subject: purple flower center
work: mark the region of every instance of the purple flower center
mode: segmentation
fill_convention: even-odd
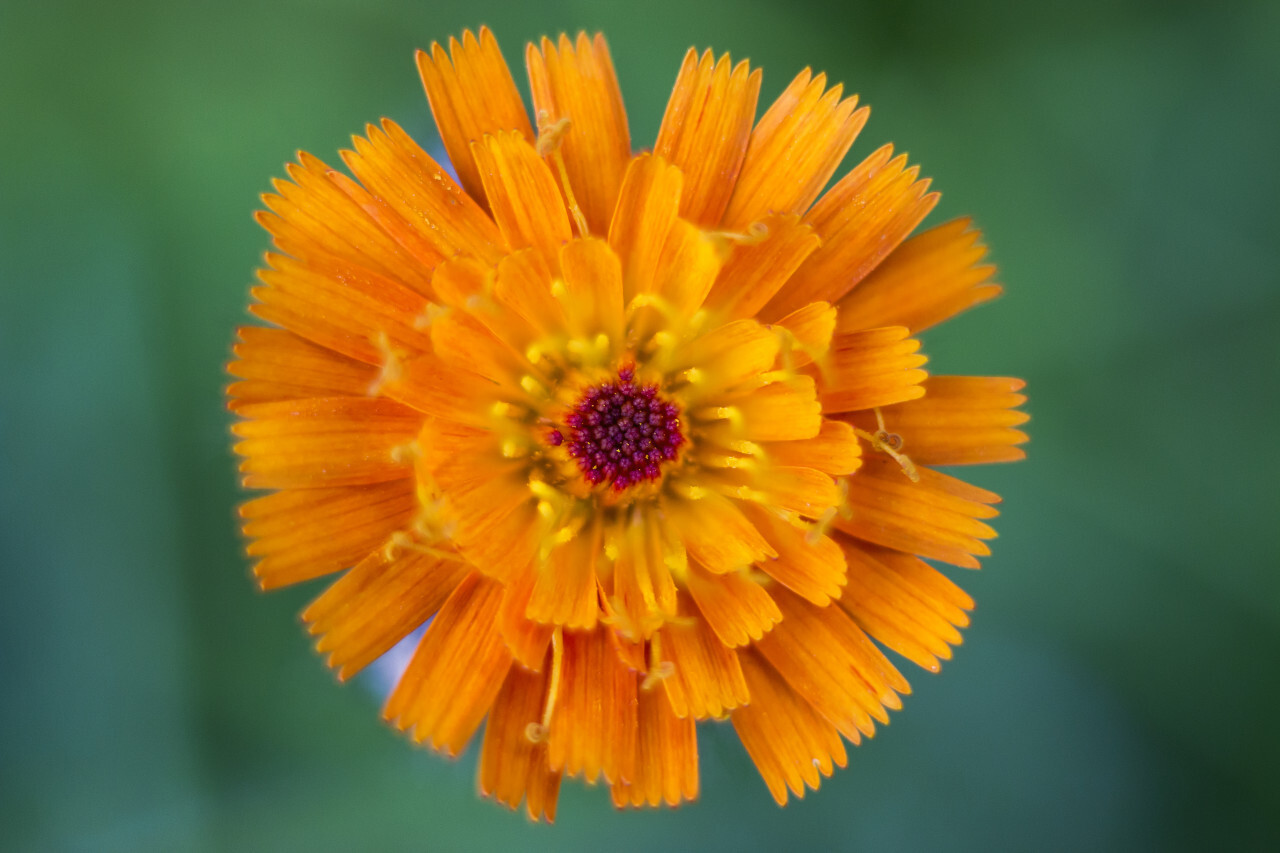
[[[661,476],[661,463],[675,459],[686,439],[681,430],[678,407],[660,396],[656,385],[639,385],[634,382],[634,368],[619,368],[617,381],[588,388],[564,420],[571,431],[567,444],[568,452],[577,462],[585,478],[593,485],[611,481],[615,490],[620,491],[645,480],[655,480]]]

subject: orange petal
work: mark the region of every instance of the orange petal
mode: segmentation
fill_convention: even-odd
[[[432,319],[430,327],[431,339],[437,356],[456,370],[466,370],[496,384],[510,383],[524,364],[522,357],[514,351],[506,341],[498,337],[478,319],[466,311],[445,311]]]
[[[382,716],[403,732],[412,728],[413,739],[452,756],[461,752],[488,712],[509,669],[512,660],[495,622],[502,597],[502,586],[473,572],[458,586],[428,627],[407,669],[387,701]]]
[[[665,303],[672,317],[687,318],[703,305],[724,263],[720,241],[712,235],[684,220],[677,220],[671,229],[658,264],[654,291]]]
[[[355,151],[343,151],[343,160],[351,171],[370,192],[385,202],[444,258],[462,253],[493,263],[503,254],[504,242],[498,229],[479,204],[461,190],[450,176],[394,122],[384,118],[380,128],[368,124],[365,137],[354,137]]]
[[[406,274],[404,265],[390,269],[390,276],[403,280],[416,290],[431,297],[432,291],[424,279],[444,258],[438,246],[428,239],[422,232],[402,216],[392,204],[370,192],[350,177],[335,170],[326,174],[328,180],[361,208],[369,218],[403,249],[407,263],[413,270],[413,274]]]
[[[840,421],[824,419],[819,434],[811,438],[786,441],[764,443],[763,448],[766,458],[779,465],[813,468],[833,476],[853,473],[861,465],[861,446],[851,426]]]
[[[603,239],[596,238],[571,240],[560,252],[560,263],[567,297],[565,306],[572,332],[580,337],[593,337],[601,332],[614,341],[621,341],[623,332],[623,277],[620,259]]]
[[[1019,445],[1029,440],[1025,433],[1015,428],[1029,420],[1029,414],[1015,410],[1027,400],[1020,392],[1025,385],[1023,380],[999,377],[930,376],[923,384],[926,393],[922,399],[882,409],[885,431],[902,437],[901,448],[916,464],[933,465],[976,464],[1019,460],[1026,457]],[[861,412],[846,416],[851,423],[873,434],[879,427],[872,412]]]
[[[564,652],[559,690],[550,726],[549,765],[572,776],[580,775],[591,784],[602,774],[610,784],[635,778],[637,722],[637,676],[622,664],[611,646],[606,627],[585,633],[568,632],[564,633]]]
[[[628,302],[638,294],[652,292],[658,288],[659,264],[671,230],[676,223],[683,179],[679,170],[661,158],[647,154],[641,154],[631,161],[626,171],[608,231],[609,244],[623,261],[624,302]]]
[[[682,598],[681,614],[686,618],[669,623],[660,631],[662,656],[673,665],[671,674],[662,680],[675,716],[697,719],[722,718],[729,710],[747,703],[749,696],[736,653],[724,645],[706,621],[687,598]]]
[[[250,501],[240,507],[246,537],[251,538],[246,553],[261,558],[254,568],[254,573],[263,589],[271,589],[299,582],[350,567],[384,544],[393,533],[409,525],[418,508],[414,483],[409,479],[399,479],[370,486],[290,489]]]
[[[897,694],[909,692],[909,687],[901,675],[842,609],[834,606],[818,607],[780,587],[772,592],[782,614],[782,620],[756,646],[793,688],[846,737],[856,742],[860,734],[870,737],[875,733],[873,719],[888,724],[887,707],[896,709],[902,706]]]
[[[822,428],[822,408],[816,397],[816,386],[812,377],[801,375],[768,384],[735,401],[734,405],[741,417],[742,438],[752,441],[786,441],[811,438],[819,434]]]
[[[797,309],[776,322],[774,326],[784,328],[789,334],[789,346],[784,355],[784,363],[794,367],[802,366],[822,357],[830,347],[836,324],[836,310],[825,302],[815,302]]]
[[[865,459],[862,469],[849,480],[848,501],[852,509],[851,518],[837,518],[834,523],[837,528],[857,538],[902,551],[968,568],[979,568],[976,556],[987,556],[991,551],[982,540],[996,537],[995,530],[981,521],[999,514],[992,505],[1000,500],[998,495],[929,469],[919,468],[920,482],[911,482],[895,461],[880,454],[873,454]]]
[[[903,327],[887,327],[837,336],[828,359],[821,368],[821,399],[823,413],[846,412],[914,400],[924,395],[922,384],[928,374],[920,368],[928,359],[918,352],[920,341],[908,337],[909,331]]]
[[[801,213],[813,202],[832,175],[870,114],[866,107],[856,110],[857,96],[841,100],[842,86],[838,84],[827,92],[825,73],[813,78],[806,68],[788,87],[766,112],[753,131],[735,189],[722,223],[727,230],[744,228],[768,213]]]
[[[269,267],[257,273],[266,286],[253,288],[252,293],[260,304],[251,306],[252,313],[269,322],[282,326],[315,343],[359,361],[379,365],[385,361],[387,347],[397,352],[412,353],[430,350],[429,338],[415,324],[429,304],[425,298],[400,284],[370,271],[335,259],[304,263],[270,252],[266,257]]]
[[[971,219],[961,218],[930,229],[905,242],[839,303],[838,331],[844,332],[887,325],[904,325],[917,333],[970,308],[994,298],[1002,292],[1002,286],[991,282],[996,267],[980,263],[987,253],[980,230],[972,228]]]
[[[715,493],[707,493],[695,500],[667,503],[668,520],[679,535],[690,558],[697,560],[713,573],[724,573],[743,568],[761,559],[777,555],[746,518],[736,502]]]
[[[530,565],[505,587],[502,606],[498,617],[501,632],[515,660],[527,669],[541,670],[554,628],[550,625],[540,624],[529,619],[526,615],[536,576],[534,569]]]
[[[618,551],[613,567],[612,606],[619,621],[614,627],[621,638],[632,642],[647,638],[667,618],[675,617],[677,610],[676,590],[660,539],[661,520],[650,513],[640,514],[619,530],[611,544]]]
[[[432,351],[397,364],[394,370],[383,376],[378,386],[379,393],[433,417],[487,428],[492,422],[491,407],[497,399],[497,393],[501,386],[475,373],[450,365]]]
[[[457,523],[452,540],[467,559],[483,573],[507,583],[519,577],[535,557],[539,542],[539,521],[534,500],[528,490],[526,463],[521,460],[503,460],[497,438],[486,431],[435,421],[427,426],[420,441],[425,465],[443,493]]]
[[[746,649],[740,654],[744,676],[751,695],[751,703],[733,710],[731,717],[735,729],[777,803],[786,805],[788,788],[797,797],[803,798],[806,785],[817,791],[822,776],[830,776],[835,766],[844,767],[848,759],[839,732],[789,686],[773,667],[754,650]]]
[[[861,627],[886,646],[926,669],[936,672],[940,669],[939,658],[951,659],[951,646],[961,643],[961,636],[955,628],[967,626],[970,621],[965,610],[973,608],[973,600],[939,572],[917,557],[857,542],[841,535],[840,544],[848,558],[849,582],[840,604]]]
[[[562,335],[566,322],[563,303],[552,294],[553,274],[546,256],[534,250],[524,250],[509,255],[499,262],[494,294],[497,301],[520,317],[534,329],[550,335]]]
[[[495,219],[509,247],[514,250],[532,247],[539,249],[548,260],[556,257],[560,246],[572,236],[566,207],[551,171],[526,138],[512,130],[486,136],[472,145],[471,149]]]
[[[233,449],[244,458],[240,466],[245,487],[278,489],[365,485],[412,477],[411,463],[401,455],[401,449],[415,438],[421,423],[421,415],[402,405],[386,399],[335,397],[253,404],[241,407],[237,413],[248,419],[235,424],[232,431],[243,439]]]
[[[698,395],[708,394],[728,388],[733,388],[754,379],[773,368],[779,352],[779,339],[777,334],[753,320],[741,319],[727,323],[698,337],[681,348],[674,369],[685,367],[696,371],[696,378],[690,379]]]
[[[263,200],[271,212],[259,212],[257,221],[271,233],[281,251],[303,261],[336,258],[348,264],[365,268],[381,276],[394,279],[420,293],[430,293],[430,270],[442,255],[427,248],[426,253],[410,251],[388,232],[386,217],[374,215],[330,177],[335,174],[325,163],[310,154],[299,152],[299,165],[290,164],[285,167],[293,182],[278,180],[273,183],[278,195],[264,195]],[[396,228],[395,220],[389,220],[391,230]]]
[[[765,318],[779,317],[815,300],[834,302],[847,293],[900,244],[934,207],[939,194],[927,192],[929,180],[917,181],[918,167],[905,169],[906,155],[890,160],[893,146],[885,146],[849,173],[818,202],[804,219],[822,237],[823,245],[805,260],[787,285],[760,313]]]
[[[846,581],[845,560],[838,545],[830,538],[804,528],[765,507],[751,506],[746,509],[749,518],[778,552],[777,559],[761,561],[758,566],[773,578],[801,596],[819,606],[825,606],[840,595]]]
[[[797,214],[781,216],[765,216],[758,222],[764,238],[735,244],[706,301],[709,306],[724,312],[730,317],[754,317],[786,283],[805,258],[820,245],[820,239],[811,227],[801,221]]]
[[[536,577],[525,615],[530,619],[546,624],[555,624],[574,629],[591,629],[595,627],[599,610],[597,589],[596,562],[602,551],[602,533],[599,523],[592,523],[571,539],[552,550],[545,564],[535,570]]]
[[[699,226],[710,228],[718,225],[727,206],[745,156],[755,114],[761,79],[761,71],[751,72],[745,60],[732,67],[728,53],[714,63],[711,50],[705,51],[700,57],[692,47],[687,53],[673,89],[653,151],[679,168],[685,177],[686,187],[680,206],[680,215]]]
[[[782,615],[769,593],[763,587],[744,572],[712,574],[691,563],[686,581],[688,591],[703,617],[725,645],[734,648],[744,646],[752,640],[758,641],[778,623]]]
[[[499,349],[516,356],[516,362],[508,366],[514,366],[523,360],[523,351],[539,334],[517,313],[504,310],[495,302],[498,267],[464,256],[458,256],[440,264],[434,273],[432,283],[439,299],[446,305],[467,316],[487,329]],[[434,327],[441,319],[441,312],[435,312],[430,321],[434,343]],[[473,372],[490,375],[481,370],[473,368]]]
[[[554,823],[561,773],[550,769],[547,762],[547,745],[545,739],[536,743],[528,737],[529,725],[539,721],[546,688],[547,676],[512,666],[495,700],[487,720],[479,766],[478,782],[481,793],[515,810],[526,799],[528,816],[535,821],[544,817]]]
[[[328,666],[339,670],[339,678],[345,681],[384,653],[436,613],[471,568],[455,554],[420,552],[411,547],[406,549],[378,549],[354,567],[335,583],[302,614],[311,634],[320,636],[316,646],[318,652],[328,653]]]
[[[615,783],[612,787],[612,799],[616,807],[655,807],[665,801],[668,806],[676,807],[684,800],[695,800],[698,795],[698,761],[695,722],[692,717],[682,719],[673,713],[665,691],[654,689],[640,691],[638,697],[638,736],[635,774],[625,783]]]
[[[744,477],[746,483],[743,488],[738,490],[739,495],[769,506],[796,513],[815,520],[840,503],[840,492],[832,477],[811,467],[767,466]]]
[[[627,118],[606,42],[600,33],[592,38],[580,32],[574,45],[566,35],[561,35],[558,46],[545,37],[539,49],[530,43],[525,53],[535,110],[541,127],[568,117],[571,126],[562,143],[562,152],[570,184],[593,234],[605,234],[611,218],[626,165],[631,155]]]
[[[469,29],[464,31],[461,44],[456,38],[450,38],[448,55],[440,44],[433,42],[430,54],[418,50],[416,58],[421,77],[443,144],[464,188],[475,199],[484,205],[486,197],[480,176],[482,170],[472,158],[470,144],[498,131],[511,130],[531,142],[534,136],[524,105],[495,38],[487,27],[481,27],[478,40]]]
[[[317,346],[286,330],[247,326],[238,330],[239,343],[233,347],[237,360],[228,365],[228,372],[244,380],[230,385],[226,392],[231,399],[229,407],[234,410],[247,404],[312,397],[357,396],[368,393],[377,375],[377,370],[372,366],[349,359],[325,348]]]

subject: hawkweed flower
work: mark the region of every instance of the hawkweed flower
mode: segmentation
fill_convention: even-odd
[[[240,509],[258,580],[265,590],[346,570],[303,614],[319,650],[345,680],[428,621],[417,651],[385,704],[385,720],[443,754],[458,755],[485,723],[478,773],[482,793],[552,820],[562,775],[607,782],[617,806],[676,805],[699,794],[696,721],[729,719],[779,804],[847,763],[844,743],[870,737],[910,688],[881,646],[931,671],[959,640],[973,601],[929,561],[977,569],[999,497],[931,467],[1021,459],[1020,380],[926,374],[916,333],[999,294],[977,230],[961,219],[908,238],[938,200],[905,157],[886,144],[822,193],[868,117],[868,109],[808,69],[756,120],[761,71],[689,50],[651,150],[635,153],[608,49],[600,35],[527,46],[533,122],[490,31],[482,28],[416,59],[457,183],[392,120],[369,126],[341,156],[347,173],[301,153],[258,217],[273,238],[250,311],[272,326],[241,328],[230,390],[244,486],[271,491]]]

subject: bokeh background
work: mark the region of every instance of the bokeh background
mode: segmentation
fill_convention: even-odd
[[[86,1],[0,4],[0,849],[31,850],[685,850],[812,849],[991,850],[1280,849],[1280,441],[1280,279],[1276,140],[1280,127],[1280,3],[1074,2],[1070,4],[651,0],[645,3],[400,0],[187,3]],[[1008,292],[1001,301],[925,335],[934,370],[1028,377],[1033,438],[1027,463],[969,473],[1006,497],[994,558],[959,579],[979,602],[964,645],[939,677],[916,671],[906,708],[815,795],[777,810],[728,726],[701,729],[702,800],[673,812],[615,813],[605,790],[565,784],[558,823],[550,829],[476,798],[473,751],[455,763],[411,748],[378,721],[374,677],[339,688],[309,647],[295,615],[320,587],[257,594],[233,519],[238,491],[223,404],[224,365],[266,237],[250,219],[259,195],[299,147],[330,160],[367,121],[390,115],[428,145],[438,144],[411,57],[414,48],[488,22],[518,70],[525,40],[558,30],[603,29],[609,37],[638,147],[653,139],[684,49],[711,46],[765,68],[763,106],[807,63],[847,82],[874,110],[846,168],[887,140],[910,152],[944,196],[930,223],[971,212],[985,232]]]

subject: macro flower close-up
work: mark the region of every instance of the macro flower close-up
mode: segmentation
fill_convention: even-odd
[[[524,52],[533,104],[527,109],[493,36],[486,28],[418,53],[417,64],[449,164],[432,157],[392,120],[369,126],[333,164],[301,153],[257,217],[273,238],[249,310],[264,323],[239,329],[228,392],[244,486],[265,492],[239,510],[258,582],[268,590],[342,572],[302,615],[319,651],[345,681],[425,624],[427,629],[384,706],[384,719],[416,741],[452,757],[478,741],[480,791],[504,804],[552,821],[563,775],[609,786],[615,806],[674,806],[699,796],[699,720],[731,723],[776,802],[804,796],[901,708],[910,683],[888,654],[932,672],[951,656],[974,604],[952,569],[977,569],[992,537],[999,496],[937,468],[1021,460],[1021,380],[935,372],[921,349],[919,333],[1000,294],[979,230],[966,218],[921,228],[939,196],[902,152],[883,144],[842,175],[836,171],[867,123],[870,109],[823,74],[802,70],[771,105],[760,105],[761,70],[691,48],[678,71],[656,140],[634,140],[604,37],[544,39]]]

